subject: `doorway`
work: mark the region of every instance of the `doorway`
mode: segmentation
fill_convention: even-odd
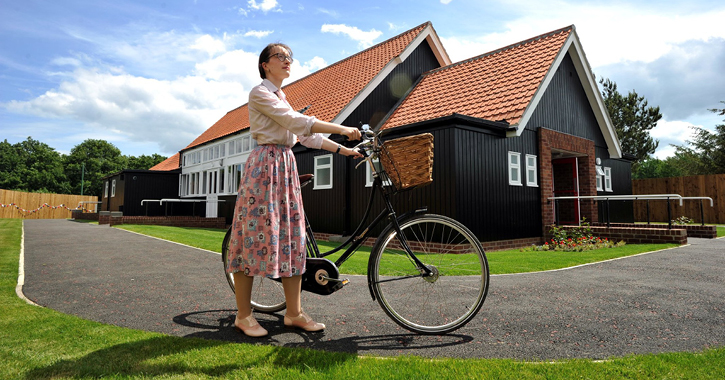
[[[579,196],[578,165],[578,161],[576,157],[565,158],[552,160],[553,189],[554,197],[562,197]],[[578,225],[580,218],[580,201],[577,199],[563,199],[554,201],[554,209],[555,221],[558,217],[559,224],[572,225]]]

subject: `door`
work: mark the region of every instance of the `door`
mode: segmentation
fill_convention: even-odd
[[[576,156],[571,158],[567,158],[552,160],[553,176],[554,197],[570,197],[579,195],[578,180],[578,164]],[[556,200],[554,203],[554,215],[558,217],[559,224],[578,225],[580,220],[580,203],[578,199],[570,200]]]

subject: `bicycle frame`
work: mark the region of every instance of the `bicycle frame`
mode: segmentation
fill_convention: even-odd
[[[381,176],[375,169],[374,165],[370,164],[372,169],[375,174],[372,189],[364,215],[356,229],[345,242],[341,243],[338,247],[324,253],[320,251],[315,239],[313,231],[306,214],[305,216],[307,239],[307,251],[308,257],[319,258],[324,258],[338,252],[345,247],[349,246],[334,264],[338,268],[353,255],[366,239],[372,236],[372,230],[382,221],[387,218],[394,227],[396,231],[401,246],[416,265],[421,272],[423,277],[432,275],[432,271],[417,258],[408,244],[406,239],[399,226],[398,220],[413,214],[427,212],[427,207],[420,208],[402,215],[398,218],[390,199],[390,194],[385,190]],[[376,191],[380,189],[385,204],[385,208],[365,227],[364,231],[360,232],[363,228],[367,219],[369,218]]]

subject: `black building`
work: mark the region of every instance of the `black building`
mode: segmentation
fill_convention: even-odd
[[[466,224],[483,241],[503,240],[542,236],[553,222],[577,223],[583,218],[597,222],[608,215],[612,221],[632,221],[632,204],[612,203],[606,208],[596,200],[551,200],[555,197],[631,194],[631,163],[624,156],[573,25],[462,61],[451,64],[431,24],[426,23],[284,87],[292,106],[298,109],[311,106],[307,114],[347,125],[370,124],[374,129],[385,130],[387,139],[429,132],[434,135],[435,153],[432,185],[398,194],[395,200],[399,212],[425,205],[432,212],[450,216]],[[181,197],[216,196],[227,201],[220,211],[231,220],[241,166],[254,144],[250,138],[246,105],[229,112],[177,156],[181,169]],[[297,146],[295,152],[300,173],[316,173],[316,183],[303,189],[306,211],[315,231],[337,234],[351,233],[364,212],[370,190],[368,168],[354,169],[356,162],[343,156]]]

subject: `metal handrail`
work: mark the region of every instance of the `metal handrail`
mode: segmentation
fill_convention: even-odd
[[[610,223],[609,200],[647,200],[647,224],[650,224],[649,215],[649,200],[667,200],[668,222],[668,229],[672,229],[672,222],[670,206],[670,199],[678,199],[681,207],[683,204],[683,200],[700,200],[701,222],[704,227],[705,223],[704,218],[703,200],[709,200],[712,208],[714,205],[714,201],[709,197],[683,197],[678,194],[650,194],[648,195],[615,195],[593,196],[574,196],[552,197],[547,198],[549,201],[554,200],[556,205],[555,224],[559,225],[559,219],[558,215],[559,211],[558,202],[560,200],[579,200],[584,199],[601,200],[605,200],[607,208],[607,227],[610,228]]]
[[[162,199],[145,199],[141,201],[141,205],[143,206],[145,202],[158,202],[160,207],[164,202],[169,203],[189,203],[210,202],[209,200],[203,199],[179,199],[166,198]],[[168,216],[168,204],[164,211],[165,215]],[[227,202],[224,200],[216,200],[216,202]],[[193,207],[192,211],[192,215],[195,215],[195,210]],[[145,212],[148,216],[148,204]],[[172,214],[173,212],[173,205],[172,207]]]
[[[165,198],[160,200],[160,204],[162,204],[165,202],[173,202],[188,203],[195,202],[193,203],[204,202],[213,202],[205,199],[169,199]],[[214,202],[225,202],[225,200],[217,200]]]
[[[595,199],[593,200],[601,199],[608,200],[606,199],[629,200],[664,200],[672,198],[680,200],[680,206],[683,206],[682,199],[688,199],[678,194],[651,194],[649,195],[616,195],[594,196],[575,196],[553,197],[547,198],[550,200],[573,199]]]

